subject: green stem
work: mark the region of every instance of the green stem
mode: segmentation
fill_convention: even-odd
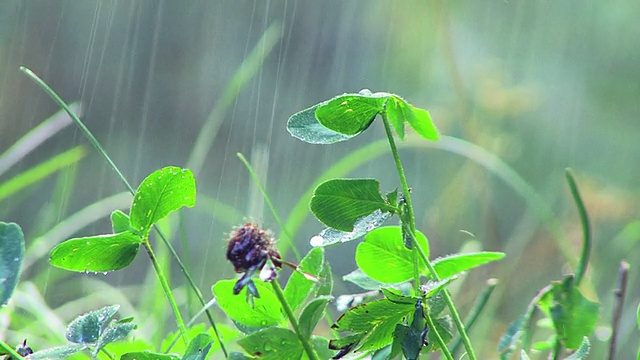
[[[24,358],[19,354],[10,346],[2,340],[0,338],[0,347],[5,353],[9,355],[13,358],[17,360],[23,360]]]
[[[385,110],[381,114],[385,130],[400,180],[407,208],[410,234],[413,242],[413,247],[417,252],[425,263],[431,275],[437,281],[441,280],[430,261],[417,241],[415,234],[416,230],[414,213],[409,189],[406,177],[404,171],[391,130],[391,128]],[[459,314],[454,304],[450,293],[447,288],[443,288],[443,296],[445,301],[458,330],[470,360],[477,360],[476,356]]]
[[[578,188],[573,172],[570,168],[566,168],[565,171],[566,178],[579,213],[583,231],[583,243],[581,256],[576,269],[575,280],[576,287],[578,286],[586,272],[589,261],[592,243],[591,228],[589,218]]]
[[[469,331],[475,323],[479,315],[486,305],[497,283],[497,279],[490,279],[486,281],[486,285],[482,292],[481,292],[469,313],[468,317],[465,322],[465,328]],[[453,342],[451,348],[452,353],[456,353],[458,349],[462,343],[459,335]]]
[[[171,289],[166,278],[163,273],[151,246],[147,238],[143,243],[145,248],[151,261],[157,276],[166,295],[173,312],[179,329],[182,334],[182,338],[187,345],[189,341],[187,334],[187,329],[181,315]]]
[[[95,137],[67,104],[42,80],[28,68],[21,66],[19,69],[40,86],[46,94],[50,96],[61,108],[65,110],[68,114],[114,171],[131,194],[134,195],[135,191],[109,156]],[[174,248],[158,227],[154,225],[153,227],[169,251],[181,270],[190,286],[200,301],[201,305],[205,306],[206,302],[200,290],[176,252]],[[207,310],[206,314],[217,338],[226,359],[228,354],[214,320],[209,310]]]
[[[110,359],[113,360],[117,359],[116,358],[113,354],[110,353],[107,349],[103,347],[103,348],[100,349],[101,352]]]
[[[447,345],[444,341],[441,336],[437,331],[432,331],[437,328],[436,327],[430,314],[428,312],[424,314],[428,325],[434,335],[436,339],[436,341],[440,347],[445,358],[449,360],[454,360],[452,353],[451,353],[447,347]]]
[[[302,344],[305,351],[310,360],[319,360],[318,356],[314,350],[308,338],[303,335],[300,329],[299,324],[293,312],[286,299],[282,289],[277,281],[273,280],[271,284],[275,293],[284,309],[287,316],[294,330]]]

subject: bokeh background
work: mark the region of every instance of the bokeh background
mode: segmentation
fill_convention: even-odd
[[[416,106],[428,109],[442,134],[465,140],[500,158],[527,185],[518,189],[498,172],[480,164],[488,153],[459,154],[446,145],[426,144],[411,136],[401,151],[414,197],[419,227],[430,239],[432,257],[470,249],[506,251],[505,261],[476,270],[455,285],[456,298],[462,310],[469,308],[489,277],[500,281],[483,318],[470,333],[483,359],[496,358],[496,344],[508,323],[521,314],[538,289],[572,271],[583,239],[579,219],[564,177],[564,168],[573,167],[592,220],[595,245],[584,292],[603,305],[591,357],[604,359],[610,335],[613,297],[620,260],[628,261],[632,268],[619,337],[619,358],[633,358],[639,346],[635,312],[640,294],[636,269],[640,264],[640,222],[638,209],[640,188],[640,2],[632,0],[598,1],[372,1],[97,1],[3,1],[0,5],[0,153],[9,150],[20,138],[58,111],[57,106],[18,69],[24,65],[40,76],[69,103],[77,103],[83,119],[132,184],[137,184],[149,173],[165,165],[190,166],[198,175],[198,204],[181,215],[175,243],[207,297],[214,281],[235,276],[224,256],[226,236],[234,225],[253,218],[279,235],[280,230],[235,153],[248,157],[262,178],[278,212],[286,219],[318,177],[344,156],[385,136],[379,123],[351,141],[330,146],[309,145],[290,137],[285,128],[287,118],[293,113],[341,93],[367,89],[397,93]],[[22,340],[26,331],[40,348],[56,345],[55,331],[77,313],[115,302],[124,302],[123,315],[135,314],[143,327],[138,336],[157,341],[172,324],[145,256],[139,256],[132,268],[104,275],[73,274],[52,268],[46,263],[48,249],[68,237],[110,232],[109,213],[116,208],[125,209],[130,200],[114,173],[72,124],[57,132],[49,131],[43,144],[15,159],[0,175],[0,185],[56,155],[78,146],[86,150],[82,159],[14,192],[5,189],[0,200],[0,219],[20,223],[27,238],[27,263],[10,318],[7,310],[0,311],[3,337]],[[377,177],[386,191],[399,186],[391,156],[387,153],[354,165],[349,177]],[[353,243],[326,249],[337,279],[355,268]],[[304,254],[309,248],[308,239],[323,228],[309,216],[294,233],[295,247]],[[337,281],[335,295],[358,291],[354,286]],[[181,300],[188,311],[197,310],[196,304],[183,292]],[[174,270],[172,282],[179,289],[184,279]]]

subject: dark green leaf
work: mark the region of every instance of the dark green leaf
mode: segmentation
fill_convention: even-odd
[[[141,240],[139,236],[128,231],[116,234],[104,235],[71,239],[63,242],[53,248],[50,254],[50,263],[54,266],[73,271],[86,272],[106,272],[121,269],[129,265],[134,259],[137,253]]]
[[[451,317],[448,315],[440,317],[434,320],[436,329],[441,337],[445,344],[449,343],[453,337],[452,334],[454,326]],[[437,341],[435,337],[435,332],[431,328],[427,335],[428,340],[428,345],[423,349],[425,353],[429,351],[435,351],[441,348]]]
[[[0,307],[4,306],[11,297],[19,279],[22,263],[24,259],[25,245],[23,232],[18,224],[10,223],[0,222]]]
[[[331,228],[327,228],[323,230],[317,235],[310,239],[310,245],[315,247],[322,246],[322,247],[334,244],[347,242],[358,239],[373,230],[381,226],[392,214],[389,212],[383,212],[380,210],[376,210],[369,215],[359,218],[354,224],[352,232],[345,232]]]
[[[328,129],[318,122],[315,116],[316,109],[322,104],[318,104],[301,111],[291,116],[288,120],[287,125],[287,129],[292,136],[307,143],[316,144],[330,144],[351,139],[354,135],[348,136]]]
[[[581,344],[575,353],[574,353],[565,359],[566,360],[582,360],[587,359],[590,349],[590,343],[588,339],[589,338],[585,336]]]
[[[212,346],[214,341],[212,337],[207,333],[200,333],[193,339],[189,343],[186,350],[182,360],[205,360]]]
[[[389,288],[380,289],[385,297],[390,301],[397,304],[405,304],[414,305],[418,302],[419,298],[412,296],[405,296],[399,291],[395,289]]]
[[[71,322],[67,328],[65,336],[70,342],[81,344],[92,344],[96,343],[102,334],[103,330],[113,317],[120,307],[119,305],[111,305],[88,313],[77,317]]]
[[[88,348],[88,346],[84,344],[70,344],[43,350],[34,352],[33,354],[29,355],[29,359],[36,360],[49,360],[66,359],[76,353]]]
[[[260,281],[254,282],[260,294],[260,298],[254,298],[254,305],[253,307],[245,301],[247,289],[245,288],[237,295],[233,295],[233,288],[236,280],[222,280],[214,284],[212,288],[213,293],[216,298],[221,309],[232,319],[250,327],[260,328],[278,324],[283,321],[284,317],[282,307],[276,296],[266,284]]]
[[[247,360],[256,359],[253,357],[249,357],[239,352],[230,352],[229,355],[228,360]]]
[[[424,308],[422,302],[420,301],[415,304],[416,309],[413,315],[410,326],[406,326],[398,323],[399,328],[396,326],[396,331],[402,329],[400,332],[402,336],[401,348],[404,355],[408,360],[414,360],[418,358],[420,352],[425,344],[424,344],[427,339],[427,333],[428,329],[424,312]]]
[[[166,167],[154,172],[144,179],[136,191],[130,213],[130,224],[131,228],[138,232],[145,238],[151,226],[172,212],[177,210],[184,206],[191,207],[195,206],[196,185],[193,173],[187,169],[181,169],[177,167]]]
[[[315,116],[324,127],[342,134],[349,135],[356,135],[367,129],[373,121],[377,115],[383,111],[387,97],[369,93],[367,94],[363,93],[359,94],[346,94],[338,96],[320,105],[315,112]]]
[[[440,278],[446,278],[460,273],[490,262],[498,260],[504,257],[506,254],[499,252],[479,252],[475,253],[470,253],[456,254],[440,258],[433,261],[433,265]]]
[[[315,327],[318,321],[324,316],[326,307],[328,302],[334,298],[331,296],[322,296],[314,299],[307,304],[303,310],[300,316],[299,323],[301,332],[304,337],[309,338],[312,334]]]
[[[401,105],[402,100],[395,96],[391,96],[386,104],[386,109],[387,117],[394,129],[400,139],[404,139],[404,124],[405,120],[403,112]]]
[[[243,338],[238,340],[238,344],[250,354],[258,357],[263,360],[301,359],[303,355],[303,348],[296,334],[288,329],[276,327],[270,327],[249,335]]]
[[[314,191],[310,204],[310,208],[313,214],[323,223],[328,226],[341,231],[350,232],[354,230],[354,225],[359,218],[369,215],[376,210],[387,211],[392,211],[395,209],[387,204],[380,194],[379,182],[374,179],[331,179],[320,184]]]
[[[593,332],[598,318],[599,310],[599,305],[586,299],[575,286],[573,276],[568,276],[561,282],[554,282],[552,285],[552,290],[549,294],[552,298],[551,306],[548,309],[548,313],[553,321],[556,333],[558,337],[566,348],[571,349],[577,349],[582,343],[584,337],[589,335]]]
[[[131,352],[123,354],[120,358],[120,360],[179,360],[180,358],[179,356],[168,354],[156,353],[148,351],[138,351],[136,352]]]
[[[291,275],[284,290],[285,298],[294,312],[298,309],[312,292],[317,283],[312,281],[297,271],[294,271]],[[304,272],[308,273],[317,277],[322,269],[324,261],[324,248],[313,248],[302,260],[299,266],[299,269]]]
[[[129,323],[112,322],[103,332],[99,338],[96,345],[92,351],[93,357],[97,357],[98,352],[105,346],[111,343],[122,339],[128,336],[134,328],[136,328],[135,324],[128,322]]]
[[[398,283],[406,281],[414,277],[413,258],[412,251],[405,247],[402,235],[402,230],[400,226],[388,226],[376,229],[368,233],[365,237],[363,242],[358,245],[355,258],[358,266],[368,276],[377,281],[384,283]],[[429,248],[426,236],[417,230],[416,235],[419,244],[427,256],[429,255]],[[420,258],[419,262],[420,266],[419,271],[421,272],[426,269],[426,265]]]
[[[529,318],[529,317],[525,315],[521,316],[509,324],[505,333],[501,338],[498,344],[497,351],[507,358],[516,348],[519,340],[522,334],[522,330]]]
[[[129,216],[120,210],[116,210],[112,212],[111,217],[112,229],[114,234],[130,230],[130,223]]]
[[[323,267],[319,275],[319,282],[318,287],[316,291],[316,296],[329,295],[332,293],[333,285],[333,276],[330,265],[327,261]]]

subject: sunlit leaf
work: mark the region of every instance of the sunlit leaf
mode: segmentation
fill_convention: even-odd
[[[262,360],[302,359],[304,350],[296,334],[289,329],[276,327],[271,327],[251,334],[243,338],[238,340],[238,344],[250,354],[258,357]]]
[[[138,235],[127,231],[116,234],[104,235],[71,239],[61,243],[52,249],[49,262],[54,266],[73,271],[86,272],[105,272],[122,269],[130,264],[134,259],[141,243],[141,239]]]
[[[402,100],[397,97],[393,96],[389,98],[386,104],[386,109],[387,117],[394,129],[400,139],[404,139],[404,126],[405,120],[401,105]]]
[[[316,109],[322,104],[318,104],[301,111],[291,116],[288,120],[287,125],[287,129],[292,136],[307,143],[316,144],[330,144],[347,140],[355,136],[356,135],[346,135],[330,130],[322,125],[315,116]]]
[[[334,298],[331,296],[322,296],[314,299],[307,304],[300,315],[299,322],[300,329],[302,333],[305,338],[309,338],[313,332],[314,329],[318,321],[324,316],[326,307],[328,302]]]
[[[571,355],[564,360],[582,360],[587,359],[590,349],[590,343],[588,339],[589,338],[585,336],[582,341],[582,342],[576,351]]]
[[[373,230],[366,235],[363,242],[358,245],[355,258],[357,265],[368,276],[377,281],[384,283],[398,283],[406,281],[414,277],[414,264],[412,251],[405,247],[402,234],[402,230],[400,226],[387,226]],[[416,236],[419,244],[427,256],[429,255],[429,248],[427,239],[421,232],[417,231]],[[420,269],[418,269],[420,273],[426,268],[426,264],[419,258]]]
[[[302,274],[296,271],[294,271],[291,275],[284,290],[285,298],[294,312],[298,309],[312,292],[317,283],[307,278]],[[324,263],[324,248],[312,248],[302,260],[299,266],[299,270],[315,276],[319,275]]]
[[[214,341],[212,337],[207,333],[200,333],[193,339],[189,343],[186,350],[182,360],[205,360],[212,346]]]
[[[10,223],[0,222],[0,307],[4,306],[11,297],[19,279],[21,268],[24,258],[25,247],[24,236],[20,226],[14,223]]]
[[[129,352],[121,355],[120,360],[180,360],[180,357],[175,355],[169,354],[156,353],[148,351],[138,351],[134,352]]]
[[[409,104],[403,100],[403,101],[399,103],[405,119],[409,124],[419,135],[428,140],[436,141],[439,137],[439,134],[430,116],[429,112],[423,109],[417,108]]]
[[[151,226],[172,212],[177,210],[184,206],[191,207],[195,206],[196,185],[193,173],[187,169],[181,169],[177,167],[166,167],[154,172],[144,179],[136,191],[130,213],[130,222],[131,228],[143,236],[146,236]]]
[[[350,232],[354,230],[354,225],[359,218],[369,215],[376,210],[387,211],[392,211],[395,209],[387,204],[380,194],[379,182],[374,179],[331,179],[320,184],[314,191],[310,204],[310,208],[313,214],[323,223],[328,226],[341,231]]]
[[[121,232],[128,231],[130,227],[130,223],[129,216],[120,210],[114,210],[111,215],[111,220],[113,233],[116,234]]]
[[[354,224],[353,231],[347,232],[338,230],[331,228],[327,228],[323,230],[317,235],[310,239],[310,245],[315,247],[331,245],[337,243],[342,243],[358,239],[373,230],[381,226],[392,214],[389,212],[383,212],[380,210],[375,210],[374,212],[366,216],[358,218]]]
[[[254,305],[253,307],[245,300],[247,289],[245,288],[237,295],[233,295],[233,288],[236,280],[222,280],[214,284],[212,288],[213,293],[216,298],[221,309],[232,319],[250,327],[260,328],[278,324],[283,321],[284,317],[282,307],[276,296],[266,284],[260,281],[254,282],[260,294],[260,298],[253,298]]]
[[[120,307],[119,305],[111,305],[88,313],[77,317],[71,322],[67,328],[65,336],[70,342],[81,344],[91,344],[96,343],[102,334],[103,330],[113,317]]]
[[[487,263],[501,259],[506,255],[500,252],[477,252],[475,253],[466,253],[450,255],[445,257],[439,258],[433,261],[433,265],[439,277],[444,278],[452,276]]]
[[[384,105],[387,99],[387,96],[381,96],[369,93],[349,94],[340,95],[320,105],[316,110],[315,115],[318,120],[324,127],[342,134],[349,135],[356,135],[367,129],[378,114],[384,110]]]

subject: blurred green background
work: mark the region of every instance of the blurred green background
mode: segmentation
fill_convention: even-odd
[[[182,212],[181,232],[187,243],[175,242],[207,297],[215,280],[234,277],[233,269],[224,258],[225,237],[234,225],[251,218],[280,233],[236,154],[240,152],[251,158],[279,212],[286,218],[304,193],[326,169],[344,156],[385,135],[380,125],[349,142],[323,147],[301,143],[285,132],[286,119],[293,113],[343,92],[356,92],[363,88],[397,93],[416,106],[428,109],[442,134],[464,139],[500,157],[536,191],[523,197],[498,175],[469,158],[431,144],[407,146],[401,151],[415,199],[419,228],[429,237],[433,257],[468,249],[506,251],[505,261],[475,271],[454,286],[457,302],[466,310],[489,277],[499,278],[499,285],[484,316],[471,335],[483,359],[496,358],[496,345],[507,324],[521,314],[538,289],[572,271],[582,238],[579,218],[564,178],[565,167],[574,169],[593,224],[595,245],[585,292],[603,305],[596,336],[592,338],[593,358],[604,358],[608,344],[614,290],[620,260],[630,261],[632,271],[620,331],[619,358],[634,357],[639,343],[635,312],[640,294],[635,268],[640,265],[640,220],[638,208],[640,189],[640,2],[632,0],[602,1],[322,1],[98,1],[3,1],[0,5],[0,154],[59,109],[18,67],[30,67],[67,101],[80,103],[83,119],[131,182],[136,185],[149,173],[167,164],[186,167],[204,125],[212,131],[198,171],[198,205]],[[82,144],[87,149],[84,159],[0,200],[0,220],[20,223],[27,238],[27,266],[12,307],[17,313],[10,322],[7,310],[0,311],[0,336],[17,341],[28,331],[39,348],[56,345],[56,323],[105,304],[127,302],[120,313],[138,315],[141,337],[155,339],[163,334],[144,333],[167,323],[164,298],[157,291],[153,278],[146,276],[149,260],[140,255],[133,267],[104,276],[65,273],[46,264],[48,249],[64,238],[110,232],[108,214],[115,208],[125,208],[131,199],[124,195],[104,201],[66,222],[73,214],[126,189],[73,125],[47,137],[43,144],[19,158],[0,174],[0,185],[57,154]],[[399,185],[389,153],[358,166],[345,176],[379,178],[385,191]],[[354,269],[354,243],[329,248],[327,255],[338,278]],[[309,216],[294,237],[297,249],[306,254],[309,239],[323,227]],[[335,295],[358,290],[338,280]],[[50,314],[49,327],[37,328],[38,314]],[[554,212],[545,219],[532,198]],[[198,309],[185,293],[181,300],[191,312]],[[172,284],[179,286],[184,279],[175,271]]]

